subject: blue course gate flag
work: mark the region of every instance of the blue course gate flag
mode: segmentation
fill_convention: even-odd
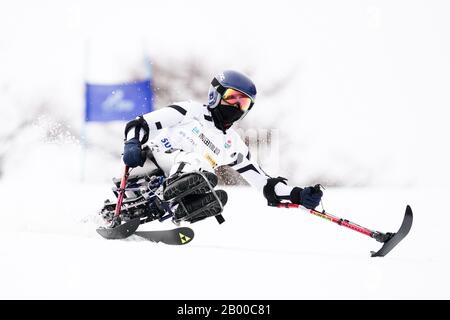
[[[86,82],[86,104],[85,121],[91,121],[104,122],[117,120],[126,121],[133,119],[138,116],[152,111],[153,104],[152,97],[151,80],[145,80],[143,81],[136,81],[129,83],[110,85],[90,84]]]

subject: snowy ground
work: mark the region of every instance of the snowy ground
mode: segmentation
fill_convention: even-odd
[[[449,299],[450,275],[449,241],[445,238],[450,217],[434,199],[443,199],[449,190],[417,189],[326,189],[324,200],[325,209],[331,213],[347,218],[364,226],[382,231],[396,231],[400,224],[406,204],[411,204],[416,217],[410,235],[385,258],[370,258],[369,251],[381,247],[376,241],[300,211],[266,207],[262,197],[249,188],[227,188],[230,199],[224,214],[227,221],[220,226],[212,219],[192,225],[196,233],[194,241],[189,245],[177,247],[141,241],[134,237],[120,241],[106,241],[95,233],[95,213],[105,198],[110,197],[110,185],[59,185],[57,190],[47,187],[29,192],[26,197],[14,195],[31,185],[8,185],[3,181],[0,186],[3,201],[0,215],[3,230],[0,234],[0,299],[282,299]],[[147,224],[146,228],[163,228],[173,226],[170,222],[162,223]],[[62,196],[58,190],[68,190]]]

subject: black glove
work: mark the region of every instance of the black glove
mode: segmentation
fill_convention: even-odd
[[[143,116],[140,116],[135,119],[128,122],[126,125],[124,133],[124,139],[125,141],[131,137],[135,138],[139,140],[141,144],[145,144],[148,140],[149,136],[149,127]],[[142,131],[144,134],[142,138],[140,137]],[[130,137],[128,137],[129,131],[133,131],[130,133]]]
[[[137,138],[133,138],[128,141],[126,141],[124,147],[123,160],[125,164],[126,165],[132,168],[143,165],[145,161],[145,155],[141,148],[141,144]]]
[[[320,185],[317,185],[313,187],[300,188],[298,187],[293,188],[290,194],[290,199],[292,203],[299,204],[309,209],[315,209],[319,204],[323,193],[320,189]]]

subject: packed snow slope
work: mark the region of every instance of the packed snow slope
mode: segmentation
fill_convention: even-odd
[[[396,231],[400,225],[406,204],[410,204],[415,214],[415,221],[409,236],[384,258],[370,258],[370,251],[382,247],[375,240],[296,209],[281,209],[267,207],[262,196],[249,187],[228,187],[229,202],[224,213],[227,222],[221,225],[210,219],[191,225],[195,232],[195,239],[186,246],[171,246],[143,241],[134,236],[124,240],[104,240],[95,231],[97,224],[95,213],[110,194],[110,185],[84,185],[68,184],[50,185],[1,183],[2,205],[0,216],[3,225],[0,235],[0,299],[273,299],[448,299],[450,258],[448,254],[450,245],[446,238],[446,227],[450,222],[449,214],[436,203],[430,203],[430,198],[444,198],[449,190],[435,189],[326,189],[324,199],[325,210],[379,231]],[[161,229],[174,227],[171,222],[146,224],[141,229]],[[177,290],[179,283],[190,290]]]

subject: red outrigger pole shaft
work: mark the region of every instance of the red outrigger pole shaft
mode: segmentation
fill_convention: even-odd
[[[325,212],[320,212],[313,209],[308,209],[302,206],[297,204],[287,203],[279,203],[276,207],[283,208],[300,208],[305,210],[312,214],[320,217],[335,223],[341,226],[343,226],[366,235],[372,238],[377,238],[375,237],[381,233],[379,232],[373,231],[364,227],[358,225],[345,219],[339,218]]]
[[[116,218],[120,215],[121,207],[123,201],[126,183],[128,178],[129,172],[129,167],[127,166],[125,166],[124,174],[121,181],[118,197],[118,199],[115,210],[114,218]]]

